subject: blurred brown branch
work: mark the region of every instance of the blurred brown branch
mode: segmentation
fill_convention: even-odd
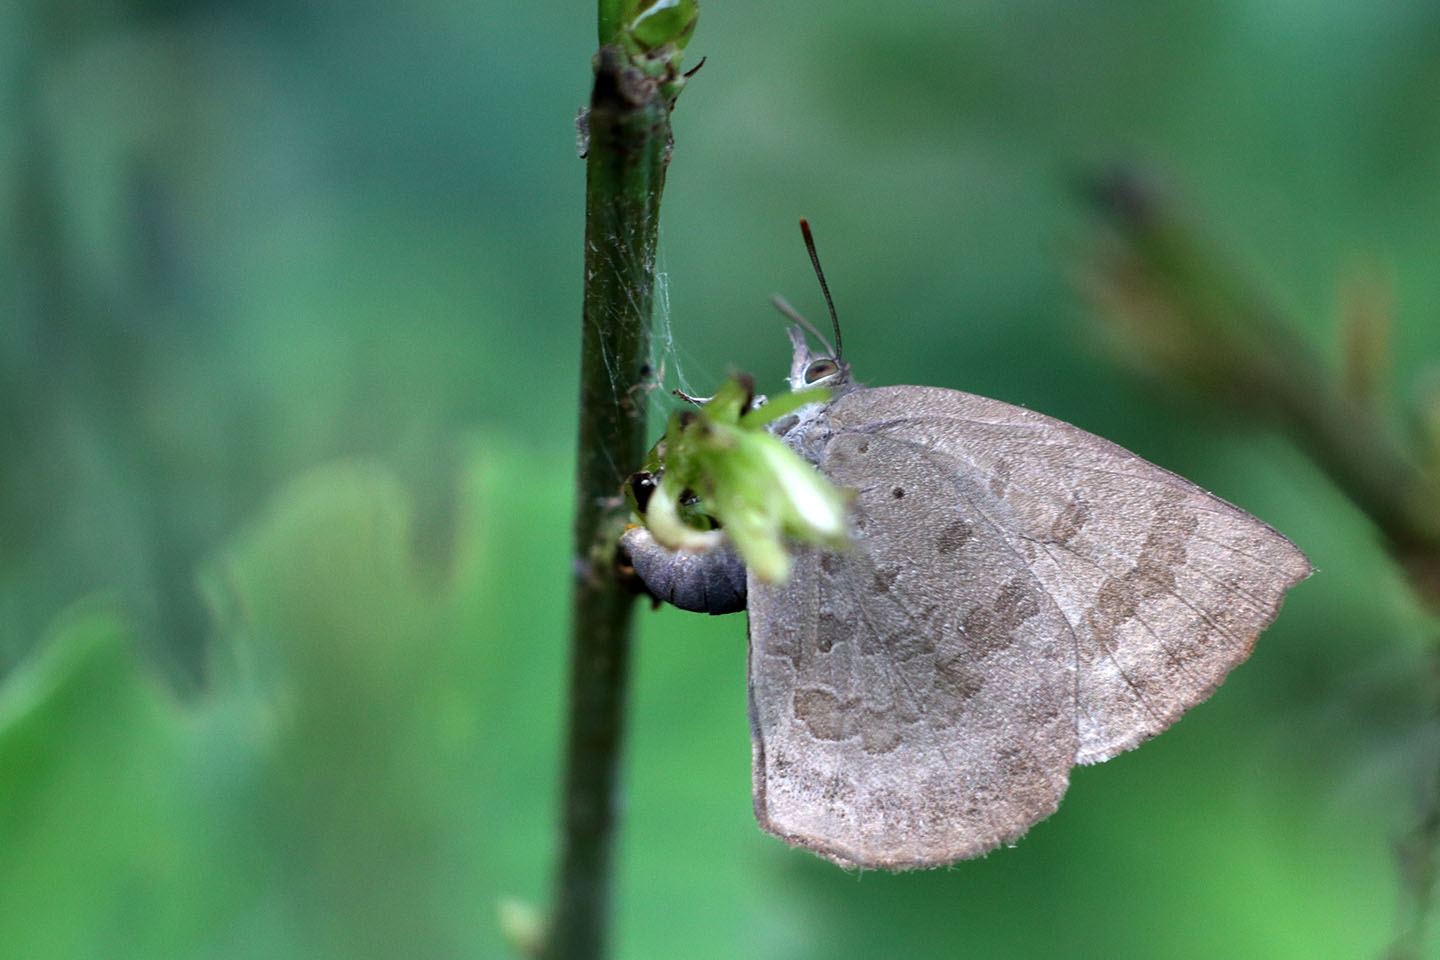
[[[1391,306],[1387,287],[1379,274],[1363,274],[1345,286],[1340,309],[1342,362],[1335,370],[1241,273],[1224,262],[1201,238],[1199,231],[1147,177],[1133,169],[1116,168],[1090,179],[1083,187],[1107,225],[1079,280],[1084,294],[1101,317],[1150,364],[1170,378],[1243,411],[1267,415],[1294,436],[1335,483],[1376,525],[1424,605],[1440,613],[1440,429],[1440,390],[1423,392],[1409,419],[1415,427],[1407,438],[1395,424],[1386,403]],[[1418,774],[1419,802],[1414,828],[1396,845],[1403,903],[1397,933],[1387,955],[1390,960],[1419,960],[1440,869],[1440,757],[1431,756]],[[1440,650],[1431,653],[1429,723],[1440,723]]]
[[[1113,171],[1088,183],[1089,193],[1110,227],[1082,279],[1083,290],[1102,318],[1117,328],[1152,364],[1206,396],[1273,417],[1296,437],[1328,475],[1376,523],[1430,608],[1440,610],[1440,480],[1433,455],[1404,441],[1386,416],[1376,369],[1383,368],[1388,335],[1388,310],[1372,302],[1346,311],[1344,374],[1332,369],[1310,344],[1241,276],[1204,245],[1195,228],[1149,184],[1129,171]]]

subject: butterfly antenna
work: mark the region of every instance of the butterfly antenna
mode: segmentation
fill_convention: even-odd
[[[815,337],[826,349],[830,355],[835,356],[835,349],[817,328],[806,319],[780,295],[772,295],[772,303],[779,312]]]
[[[799,222],[806,247],[828,307],[835,336],[834,358],[837,362],[842,360],[841,331],[833,301],[819,261],[818,255],[811,230],[806,219],[802,217]]]

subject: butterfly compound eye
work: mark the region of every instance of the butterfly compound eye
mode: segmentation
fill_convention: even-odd
[[[834,360],[827,358],[822,358],[812,362],[805,371],[804,379],[807,384],[815,383],[837,372],[838,366]]]

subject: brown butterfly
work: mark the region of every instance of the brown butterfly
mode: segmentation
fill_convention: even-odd
[[[836,322],[836,348],[812,353],[802,328],[792,327],[791,389],[827,385],[833,396],[774,423],[771,430],[836,485],[853,491],[850,550],[796,546],[793,573],[783,585],[747,577],[732,551],[692,556],[667,550],[636,527],[623,540],[650,593],[686,608],[725,612],[748,605],[754,808],[764,830],[844,866],[905,869],[945,865],[1011,843],[1057,808],[1073,766],[1103,761],[1162,731],[1213,691],[1277,615],[1284,592],[1312,571],[1302,551],[1263,521],[1105,439],[1029,410],[959,391],[926,386],[863,387],[842,358]],[[824,289],[810,231],[802,220],[807,245]]]

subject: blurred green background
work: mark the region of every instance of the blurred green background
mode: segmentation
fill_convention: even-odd
[[[495,904],[509,895],[543,906],[551,876],[565,658],[583,199],[572,121],[588,94],[595,14],[586,4],[21,1],[0,6],[0,672],[0,953],[18,958],[504,957]],[[1127,375],[1071,284],[1094,227],[1070,185],[1077,170],[1119,156],[1166,170],[1217,242],[1332,354],[1339,278],[1358,262],[1382,262],[1394,280],[1397,401],[1440,359],[1440,8],[1424,2],[902,2],[869,6],[741,1],[705,6],[687,60],[709,59],[680,99],[659,248],[669,304],[659,324],[668,382],[706,393],[732,368],[778,390],[789,349],[766,298],[781,290],[810,317],[824,316],[794,220],[812,219],[860,379],[957,387],[1036,408],[1111,438],[1261,515],[1301,544],[1318,568],[1218,695],[1157,741],[1100,767],[1077,770],[1063,808],[1012,849],[946,870],[906,875],[849,874],[760,834],[750,813],[743,618],[645,613],[637,650],[615,917],[620,957],[1352,957],[1377,955],[1392,934],[1398,879],[1391,845],[1409,825],[1427,728],[1419,673],[1434,628],[1359,514],[1283,436]]]

